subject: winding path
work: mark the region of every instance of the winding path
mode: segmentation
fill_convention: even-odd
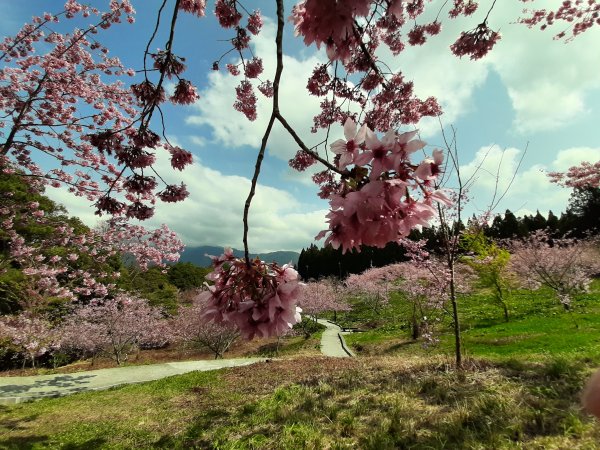
[[[321,351],[325,356],[338,357],[353,357],[355,356],[345,343],[343,336],[345,334],[339,326],[327,320],[321,319],[317,319],[317,322],[328,328],[323,332],[321,342]]]
[[[266,358],[237,358],[232,359],[193,361],[188,361],[136,366],[120,367],[80,372],[69,374],[58,374],[20,377],[0,377],[0,404],[13,404],[37,399],[62,396],[85,391],[106,389],[120,385],[150,381],[193,371],[206,371],[252,364],[266,360]],[[345,344],[342,330],[339,326],[326,320],[318,319],[318,322],[328,328],[322,333],[321,346],[321,351],[325,356],[336,357],[350,357],[355,356]]]

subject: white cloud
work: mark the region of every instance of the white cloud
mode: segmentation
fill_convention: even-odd
[[[191,136],[190,139],[191,142],[196,145],[200,147],[203,147],[207,145],[207,140],[205,137],[201,136]]]
[[[582,147],[575,147],[567,150],[559,151],[553,163],[553,170],[558,171],[564,171],[573,166],[578,165],[582,162],[585,161],[593,163],[600,160],[600,148]]]
[[[173,171],[164,152],[159,152],[159,158],[155,167],[167,183],[178,183],[184,181],[191,195],[183,202],[172,204],[157,202],[154,216],[142,224],[148,228],[159,227],[163,222],[179,234],[180,238],[188,245],[218,245],[242,248],[242,221],[244,204],[250,188],[250,179],[239,176],[226,175],[196,162],[181,173]],[[263,252],[281,250],[299,250],[313,242],[314,236],[325,227],[325,210],[317,210],[301,203],[287,191],[259,184],[251,206],[249,218],[249,244],[252,252]],[[54,200],[65,205],[71,214],[79,217],[88,225],[93,226],[100,220],[94,214],[94,210],[86,200],[75,197],[63,189],[48,189],[48,195]]]
[[[485,80],[490,70],[495,71],[499,76],[506,89],[515,113],[514,126],[519,133],[530,133],[565,126],[590,109],[585,99],[591,91],[600,88],[600,79],[597,74],[597,69],[600,65],[600,53],[590,50],[600,47],[600,27],[594,27],[567,44],[561,40],[552,40],[563,24],[549,28],[544,32],[515,23],[518,18],[524,16],[520,2],[498,2],[491,14],[488,22],[490,27],[501,32],[502,38],[488,55],[480,61],[471,61],[468,57],[456,58],[448,48],[462,32],[474,28],[487,12],[487,5],[483,4],[472,17],[449,20],[442,15],[443,26],[440,35],[433,37],[423,46],[408,48],[396,58],[387,51],[382,51],[380,57],[393,68],[401,68],[408,79],[415,82],[415,91],[422,97],[435,96],[442,105],[444,113],[442,119],[445,124],[451,124],[471,110],[474,95]],[[437,120],[426,118],[418,125],[425,138],[440,130]],[[429,5],[422,21],[432,20],[439,11],[443,1],[439,0]],[[549,10],[560,5],[561,0],[546,0],[544,7]]]
[[[193,125],[208,125],[212,132],[213,141],[230,148],[249,146],[255,149],[259,148],[271,113],[272,102],[255,89],[258,100],[257,107],[258,118],[251,123],[242,113],[234,110],[232,106],[235,101],[235,88],[243,78],[242,75],[235,77],[222,70],[213,72],[208,75],[208,87],[200,93],[201,99],[194,104],[195,113],[187,118],[186,123]],[[324,61],[322,53],[312,53],[309,57],[295,58],[284,54],[284,67],[280,87],[280,108],[283,115],[305,141],[306,145],[310,147],[323,140],[324,133],[311,134],[309,131],[313,123],[313,118],[319,111],[320,98],[309,96],[305,89],[306,83],[315,66]],[[272,81],[276,65],[275,40],[275,27],[272,21],[265,17],[265,23],[260,34],[253,39],[253,52],[263,59],[264,71],[260,79]],[[268,153],[285,160],[292,158],[299,147],[279,123],[275,123],[267,148]]]
[[[503,26],[503,38],[489,56],[489,61],[506,86],[516,114],[514,125],[519,132],[526,133],[546,130],[567,125],[589,109],[585,99],[590,91],[600,88],[600,79],[597,74],[597,69],[600,65],[600,52],[590,50],[600,46],[600,29],[594,27],[568,43],[563,40],[553,40],[553,35],[566,28],[563,22],[543,32],[537,29],[528,29],[522,25],[509,23],[519,17],[519,10],[503,4],[500,10],[492,12],[491,25]],[[549,0],[544,5],[548,10],[561,4],[560,0]]]
[[[546,174],[551,171],[563,171],[585,159],[596,161],[600,159],[600,148],[570,148],[559,151],[553,161],[549,165],[534,164],[527,167],[523,166],[517,171],[522,154],[521,150],[514,148],[509,148],[503,151],[496,146],[480,148],[473,160],[461,167],[461,173],[464,181],[474,175],[474,182],[469,194],[473,199],[467,207],[468,214],[484,212],[495,198],[496,203],[505,192],[494,212],[502,212],[507,208],[518,214],[529,214],[538,210],[544,215],[550,210],[557,214],[565,210],[572,190],[551,183]],[[523,164],[527,163],[526,157]]]

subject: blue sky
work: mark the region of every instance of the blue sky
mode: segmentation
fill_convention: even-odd
[[[462,30],[472,29],[487,11],[486,1],[472,19],[445,22],[442,34],[423,47],[410,49],[396,58],[382,51],[379,57],[414,81],[417,92],[424,97],[435,95],[444,107],[443,126],[456,128],[462,173],[468,175],[481,165],[466,214],[483,211],[491,200],[498,173],[500,189],[508,185],[526,146],[528,151],[509,191],[495,211],[502,212],[507,208],[518,214],[564,210],[571,191],[548,183],[544,171],[563,170],[582,160],[600,160],[600,51],[600,27],[590,30],[569,44],[551,39],[559,27],[541,32],[514,23],[524,5],[520,0],[499,1],[490,17],[489,26],[502,32],[502,39],[486,59],[475,62],[454,57],[448,48]],[[174,181],[184,179],[192,196],[182,204],[160,205],[148,225],[166,224],[179,233],[187,245],[228,245],[241,248],[242,211],[270,104],[263,100],[259,105],[259,118],[251,123],[231,107],[238,80],[223,72],[210,71],[212,64],[228,47],[222,40],[229,35],[217,26],[210,0],[207,17],[201,19],[183,14],[175,41],[175,53],[185,57],[189,68],[184,76],[199,86],[201,99],[190,107],[165,107],[167,131],[170,139],[194,153],[195,164],[182,173],[172,173],[165,158],[158,159],[161,174]],[[254,251],[297,250],[310,244],[315,234],[325,227],[326,202],[319,199],[308,175],[294,173],[286,163],[298,149],[284,131],[277,128],[272,135],[251,214],[250,246]],[[305,93],[306,81],[315,64],[326,59],[325,53],[304,46],[289,24],[284,42],[285,66],[282,81],[282,110],[308,144],[321,140],[309,131],[319,100]],[[160,2],[156,0],[132,0],[138,12],[135,25],[124,24],[98,36],[125,65],[139,70],[143,51]],[[29,0],[25,2],[0,0],[2,35],[12,34],[34,14],[61,9],[62,1]],[[263,32],[255,41],[253,50],[264,59],[266,79],[274,72],[273,33],[274,2],[244,2],[248,10],[259,6],[266,18]],[[53,190],[49,194],[92,225],[95,219],[91,207],[63,191]],[[427,154],[442,142],[437,121],[428,120],[417,125],[423,139],[429,143]],[[73,27],[73,21],[64,21],[56,28],[65,31]],[[443,1],[435,0],[430,6],[435,15]],[[343,136],[341,127],[332,130],[333,140]],[[92,4],[104,8],[109,0],[91,0]],[[164,45],[164,36],[159,36],[153,49]],[[537,0],[546,7],[561,2]]]

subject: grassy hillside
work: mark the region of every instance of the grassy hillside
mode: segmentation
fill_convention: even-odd
[[[452,369],[452,341],[447,333],[450,324],[446,319],[440,323],[441,345],[427,348],[409,339],[406,302],[398,295],[378,314],[357,304],[355,311],[338,318],[346,324],[371,330],[346,337],[360,355],[354,359],[323,358],[310,353],[299,356],[290,344],[280,359],[258,365],[205,373],[193,373],[143,384],[0,408],[0,448],[176,448],[251,449],[395,449],[591,449],[600,448],[600,424],[579,410],[579,394],[587,376],[600,364],[600,283],[595,282],[592,293],[578,298],[568,314],[548,292],[516,292],[510,303],[511,321],[504,323],[502,310],[489,304],[491,298],[484,292],[461,299],[464,348],[468,357],[463,372]]]
[[[600,426],[578,410],[578,391],[589,369],[577,364],[537,364],[524,361],[518,369],[480,362],[459,373],[448,368],[443,358],[395,357],[373,357],[350,359],[303,357],[214,372],[192,373],[143,384],[0,408],[0,447],[10,449],[37,448],[170,448],[261,449],[349,449],[436,448],[487,449],[520,448],[535,449],[596,448],[600,438]]]
[[[501,307],[494,305],[491,296],[484,291],[459,298],[459,307],[464,351],[467,356],[490,358],[500,360],[515,358],[542,360],[549,356],[586,359],[600,364],[600,280],[595,280],[590,293],[578,296],[574,301],[571,312],[566,312],[550,292],[543,289],[536,291],[514,291],[509,303],[510,319],[508,323],[504,321]],[[410,305],[398,294],[394,294],[389,303],[378,314],[358,304],[354,311],[344,314],[338,314],[338,319],[344,326],[360,328],[367,331],[347,336],[346,340],[360,353],[372,355],[406,355],[410,354],[433,355],[451,355],[454,343],[450,330],[451,323],[449,315],[441,315],[441,321],[436,329],[441,341],[438,346],[423,348],[422,342],[413,342],[409,335],[409,321]]]

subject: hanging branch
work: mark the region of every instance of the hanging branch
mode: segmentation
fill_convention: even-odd
[[[272,112],[267,127],[263,136],[260,149],[256,161],[254,174],[251,183],[251,188],[244,207],[243,222],[244,231],[243,233],[244,255],[247,266],[250,267],[250,263],[248,243],[248,231],[249,227],[248,222],[249,209],[253,198],[255,194],[256,187],[267,143],[275,120],[279,111],[279,85],[281,76],[283,69],[283,54],[282,45],[284,21],[283,16],[283,0],[277,0],[277,19],[276,50],[277,60],[276,71],[273,84],[273,95]]]

